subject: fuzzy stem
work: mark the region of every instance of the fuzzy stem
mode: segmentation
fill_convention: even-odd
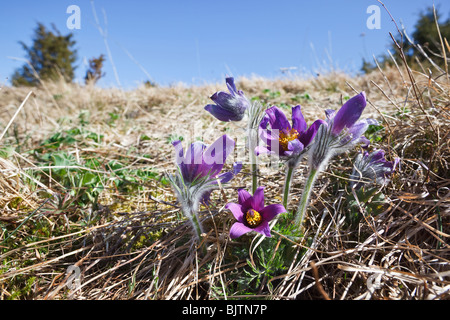
[[[257,169],[257,165],[256,163],[252,163],[252,193],[254,194],[258,186]]]
[[[190,221],[197,236],[199,242],[201,242],[202,238],[201,236],[203,232],[202,227],[198,219],[197,212],[197,210],[192,202],[189,202],[184,205],[182,210],[185,216],[189,218]]]
[[[289,198],[290,188],[292,178],[295,168],[296,167],[288,164],[287,165],[286,176],[284,188],[283,197],[283,205],[286,209],[287,210]]]
[[[202,237],[201,238],[202,232],[203,234],[202,228],[198,220],[197,214],[195,212],[192,217],[192,222],[194,229],[195,230],[199,241],[201,241]]]
[[[248,131],[249,147],[250,161],[251,165],[252,181],[252,192],[254,193],[256,190],[258,186],[258,178],[257,176],[258,172],[258,168],[257,161],[255,153],[255,149],[257,146],[258,138],[256,130],[252,128],[251,123],[251,121],[249,121]]]
[[[320,171],[318,168],[314,168],[312,167],[309,173],[307,180],[306,180],[302,196],[299,205],[297,212],[296,211],[295,223],[299,229],[303,227],[302,226],[306,211],[309,201],[310,195],[312,191],[315,181]]]

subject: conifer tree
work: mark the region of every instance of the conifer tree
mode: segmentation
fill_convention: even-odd
[[[105,61],[105,57],[102,53],[98,58],[93,58],[89,60],[89,68],[86,73],[85,80],[86,85],[91,83],[94,84],[101,78],[105,76],[105,74],[102,70],[103,66],[103,62]]]
[[[48,30],[42,23],[38,23],[38,25],[34,31],[33,39],[33,43],[31,47],[27,46],[24,42],[19,42],[26,52],[26,57],[29,62],[25,64],[20,68],[15,71],[12,77],[12,84],[15,86],[33,86],[39,84],[39,79],[44,80],[56,80],[62,77],[65,81],[70,82],[74,79],[74,72],[75,68],[74,63],[76,60],[76,50],[73,48],[76,42],[73,39],[73,34],[62,35],[54,25],[52,25],[52,30]]]

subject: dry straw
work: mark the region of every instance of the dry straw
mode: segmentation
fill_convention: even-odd
[[[16,297],[34,299],[225,299],[242,297],[227,290],[235,284],[236,276],[259,260],[250,246],[246,258],[232,257],[233,248],[247,244],[244,240],[230,241],[228,234],[233,219],[224,207],[227,201],[235,201],[236,188],[252,185],[248,172],[241,173],[230,186],[213,192],[211,206],[201,208],[199,218],[204,226],[207,255],[200,254],[192,237],[189,223],[181,218],[179,207],[169,185],[161,183],[164,170],[173,170],[173,149],[169,142],[173,135],[202,138],[209,144],[215,136],[201,136],[201,132],[213,129],[216,134],[234,131],[232,125],[215,121],[203,109],[212,93],[221,89],[221,84],[190,87],[180,84],[169,87],[140,87],[134,90],[104,89],[56,82],[34,89],[35,96],[25,107],[16,108],[26,94],[24,88],[3,88],[0,93],[1,123],[17,123],[14,136],[5,126],[1,142],[5,145],[26,141],[27,149],[35,148],[52,133],[78,125],[80,112],[84,110],[90,116],[83,128],[104,135],[102,141],[82,140],[63,149],[84,164],[82,160],[94,157],[105,163],[112,160],[122,161],[127,169],[150,168],[158,173],[158,178],[144,183],[141,188],[129,193],[116,188],[104,167],[93,173],[104,176],[105,189],[101,192],[96,206],[81,207],[75,204],[58,211],[56,196],[65,197],[55,177],[42,175],[46,168],[40,166],[30,152],[17,152],[14,157],[0,160],[0,220],[2,228],[0,232],[0,300]],[[301,101],[303,114],[308,121],[322,116],[324,110],[342,105],[342,98],[365,90],[369,103],[364,116],[379,119],[385,128],[385,137],[379,145],[391,159],[398,155],[402,160],[401,169],[384,190],[388,203],[377,216],[364,216],[355,229],[345,228],[347,194],[341,173],[352,169],[345,157],[331,164],[329,170],[318,179],[304,226],[307,241],[296,242],[274,230],[273,237],[278,241],[288,241],[294,253],[287,269],[270,278],[262,277],[258,290],[246,298],[269,299],[448,299],[450,291],[450,180],[449,175],[450,89],[446,74],[436,69],[430,73],[412,69],[403,62],[362,76],[351,77],[337,71],[310,79],[290,78],[279,79],[241,78],[238,85],[247,95],[276,105],[307,93],[313,98]],[[284,181],[282,171],[260,177],[266,197],[279,202]],[[290,210],[298,203],[304,181],[299,173],[292,182]],[[80,287],[71,289],[66,285],[71,276],[65,272],[73,264],[80,269]],[[18,207],[11,204],[10,197],[20,197],[22,205]],[[264,89],[281,92],[279,96],[268,97]],[[42,181],[33,182],[35,171],[41,172]],[[32,228],[33,224],[46,225],[42,232]],[[297,170],[301,173],[307,170],[302,162]],[[55,115],[55,100],[62,113]],[[112,124],[110,114],[117,115]]]

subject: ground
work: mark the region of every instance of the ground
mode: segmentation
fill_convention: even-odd
[[[324,117],[324,109],[338,109],[346,99],[362,91],[366,92],[368,104],[362,117],[376,119],[381,123],[367,133],[373,148],[383,148],[389,160],[400,157],[401,164],[388,185],[364,204],[355,202],[348,187],[348,176],[356,149],[341,156],[320,176],[312,195],[304,230],[300,235],[293,230],[287,213],[273,230],[272,236],[259,243],[255,233],[233,240],[229,239],[229,229],[235,218],[224,207],[226,202],[237,202],[237,189],[251,186],[248,166],[227,186],[213,192],[210,205],[200,207],[200,217],[204,226],[206,252],[199,249],[189,223],[183,216],[166,175],[175,171],[173,140],[213,142],[220,134],[239,135],[240,124],[219,122],[203,109],[214,92],[226,89],[225,82],[200,86],[173,85],[169,87],[143,86],[132,90],[110,89],[63,83],[43,83],[37,88],[2,87],[0,91],[0,126],[2,133],[0,155],[0,299],[448,299],[450,290],[448,239],[450,235],[449,214],[449,82],[447,77],[414,71],[411,75],[402,66],[351,77],[339,71],[308,78],[286,77],[278,79],[238,78],[236,84],[247,96],[269,106],[278,105],[290,116],[290,108],[300,103],[307,123]],[[281,163],[270,168],[260,167],[259,183],[266,186],[266,200],[280,204],[285,172]],[[295,211],[300,197],[307,166],[306,160],[300,164],[295,176],[288,211]],[[31,95],[17,114],[18,109],[31,90]]]

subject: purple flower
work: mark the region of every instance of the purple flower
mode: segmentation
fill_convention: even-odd
[[[327,163],[330,158],[335,155],[343,152],[349,149],[358,143],[369,144],[369,140],[363,136],[370,124],[377,124],[377,120],[369,119],[358,120],[366,106],[366,97],[364,92],[361,93],[348,100],[336,113],[334,110],[326,110],[326,114],[327,118],[326,123],[319,128],[316,138],[311,150],[311,164],[315,169]]]
[[[197,141],[191,144],[185,154],[180,141],[175,141],[172,143],[176,151],[176,162],[180,169],[183,180],[185,184],[194,184],[204,180],[219,179],[223,183],[230,181],[233,176],[239,172],[242,166],[240,163],[235,163],[233,172],[230,172],[219,174],[222,170],[228,156],[233,150],[235,145],[234,141],[225,134],[208,147],[205,143]]]
[[[333,122],[332,134],[339,135],[344,128],[352,129],[360,117],[362,113],[366,106],[366,97],[365,92],[361,92],[361,93],[350,99],[341,107],[334,117]]]
[[[216,104],[209,104],[203,108],[211,113],[215,117],[219,120],[227,122],[230,121],[239,121],[243,119],[246,110],[251,104],[249,100],[245,96],[241,90],[237,90],[234,81],[234,77],[227,77],[226,80],[226,84],[230,93],[228,93],[221,91],[215,93],[209,98]]]
[[[208,146],[201,142],[194,142],[187,149],[185,154],[180,141],[173,142],[176,153],[176,162],[178,169],[176,176],[168,175],[169,180],[174,190],[181,205],[181,209],[184,215],[190,220],[200,242],[203,231],[197,213],[200,202],[208,202],[211,191],[216,187],[219,181],[223,184],[229,181],[242,169],[242,163],[234,163],[232,172],[221,173],[227,158],[233,150],[235,145],[234,141],[224,134],[212,144]]]
[[[388,182],[390,177],[393,173],[400,160],[399,158],[395,158],[394,161],[387,161],[385,158],[385,152],[382,150],[377,150],[369,154],[370,153],[366,152],[358,154],[354,162],[353,170],[350,176],[350,186],[357,190],[364,186],[366,184],[372,183],[383,186]]]
[[[280,204],[273,204],[266,206],[264,204],[264,187],[258,187],[252,197],[250,193],[243,189],[238,189],[238,203],[228,203],[226,206],[233,214],[237,220],[230,229],[230,236],[232,240],[248,232],[255,231],[260,233],[267,237],[271,236],[270,231],[269,222],[280,213],[287,212],[284,206]]]
[[[257,155],[264,153],[269,153],[276,154],[283,159],[287,159],[299,156],[313,140],[321,124],[326,122],[322,120],[317,120],[308,128],[307,124],[302,114],[300,105],[292,108],[292,127],[282,110],[275,106],[272,107],[266,110],[266,114],[260,124],[260,137],[266,144],[266,146],[258,146],[255,151]],[[269,123],[271,130],[266,128]]]

